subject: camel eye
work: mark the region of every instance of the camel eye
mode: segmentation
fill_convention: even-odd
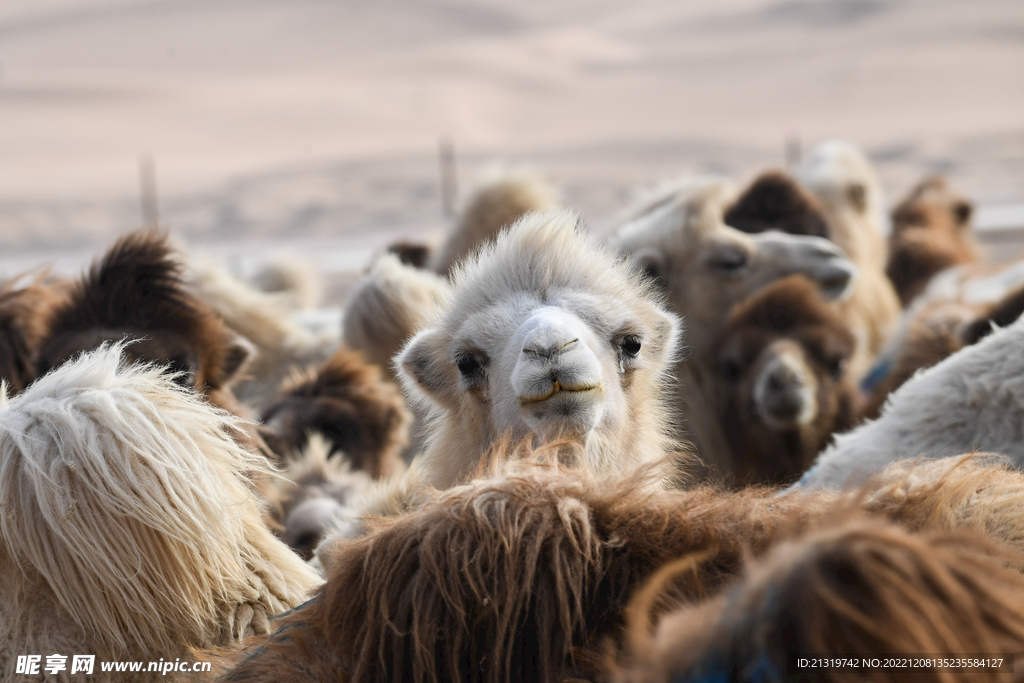
[[[720,362],[719,371],[722,377],[729,381],[734,382],[738,380],[742,374],[742,370],[739,364],[734,361],[728,360]]]
[[[710,266],[726,273],[735,273],[746,267],[748,263],[748,256],[744,251],[730,249],[715,254],[710,261]]]
[[[638,336],[630,335],[625,338],[621,343],[621,348],[624,354],[629,357],[634,358],[638,355],[641,349],[641,342]]]
[[[456,360],[456,364],[462,376],[467,377],[478,371],[481,367],[479,362],[471,356],[463,356]]]
[[[845,359],[841,358],[831,359],[827,364],[827,371],[831,378],[837,380],[841,377],[845,369]]]

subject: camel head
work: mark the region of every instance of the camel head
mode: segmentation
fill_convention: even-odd
[[[720,418],[731,426],[728,436],[736,460],[739,484],[779,482],[802,474],[835,431],[853,426],[858,392],[847,367],[856,342],[844,319],[818,296],[813,286],[803,276],[791,276],[774,283],[735,308],[730,314],[722,335],[714,345],[716,352],[715,369],[721,402]]]
[[[699,354],[706,349],[718,331],[725,311],[757,290],[782,277],[797,273],[807,276],[827,299],[842,298],[850,292],[857,270],[841,249],[828,240],[815,236],[786,234],[776,231],[748,234],[727,226],[722,219],[724,209],[732,199],[732,188],[719,179],[696,179],[666,188],[632,219],[620,227],[609,241],[631,258],[664,289],[673,308],[686,318],[689,343]]]
[[[155,232],[137,231],[121,237],[82,279],[71,286],[68,298],[53,311],[48,322],[49,334],[41,341],[36,370],[41,375],[79,355],[107,343],[130,339],[134,342],[120,347],[129,361],[164,365],[175,374],[176,382],[203,392],[226,388],[244,368],[253,352],[252,344],[230,330],[200,301],[186,291],[181,279],[181,265],[165,236]]]
[[[637,270],[607,249],[592,245],[571,212],[528,214],[455,272],[452,292],[433,326],[418,333],[396,359],[408,392],[429,402],[436,411],[424,461],[436,485],[450,485],[462,478],[497,439],[522,439],[532,434],[542,441],[564,437],[582,443],[589,459],[601,468],[614,461],[663,453],[668,446],[667,421],[661,405],[661,383],[672,363],[680,333],[678,318],[663,308],[654,289]]]

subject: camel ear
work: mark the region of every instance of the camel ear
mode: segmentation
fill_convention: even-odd
[[[953,207],[953,215],[958,227],[966,227],[971,218],[973,211],[973,207],[971,203],[963,200],[958,200]]]
[[[663,367],[667,367],[680,357],[684,344],[684,324],[682,319],[673,313],[659,306],[654,309],[651,326],[651,338],[645,345],[649,350],[649,357],[657,362]]]
[[[230,384],[248,364],[251,359],[255,357],[256,351],[255,345],[243,336],[235,334],[229,343],[225,354],[221,382],[224,386]]]
[[[450,386],[451,364],[446,362],[444,356],[446,337],[440,330],[428,329],[417,333],[396,356],[394,362],[396,368],[406,386],[414,386],[427,395],[437,397]]]
[[[846,197],[849,204],[859,213],[865,213],[867,209],[867,190],[863,184],[857,182],[849,184],[846,188]]]
[[[646,247],[639,250],[633,254],[632,259],[640,268],[646,276],[661,287],[665,287],[666,265],[664,255],[659,249],[651,247]]]

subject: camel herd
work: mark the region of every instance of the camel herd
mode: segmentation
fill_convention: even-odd
[[[971,233],[972,205],[938,178],[927,178],[892,209],[887,245],[882,187],[865,155],[846,142],[816,146],[792,173],[769,169],[741,189],[723,177],[688,177],[645,191],[606,235],[593,235],[550,183],[525,172],[492,178],[478,188],[442,245],[402,243],[374,257],[347,300],[340,330],[310,323],[316,282],[287,264],[246,281],[151,230],[125,234],[79,278],[59,278],[44,268],[0,283],[0,577],[0,681],[77,680],[67,669],[25,674],[26,656],[94,654],[99,661],[202,661],[213,665],[205,674],[173,672],[172,680],[410,682],[598,681],[604,683],[830,680],[1017,681],[1002,668],[801,668],[796,657],[956,655],[1009,658],[1024,651],[1024,359],[1024,266],[996,270],[982,263]],[[95,671],[95,680],[158,680],[163,673]]]

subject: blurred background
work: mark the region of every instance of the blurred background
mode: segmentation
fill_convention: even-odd
[[[551,175],[590,225],[601,227],[620,211],[634,188],[683,173],[716,171],[744,184],[767,167],[782,167],[823,137],[843,137],[863,147],[877,166],[892,202],[926,174],[939,171],[979,205],[975,222],[991,257],[1015,257],[1024,220],[1024,4],[1017,0],[732,0],[541,1],[439,0],[4,0],[0,7],[0,266],[4,274],[48,260],[74,271],[118,235],[154,217],[190,244],[241,262],[257,254],[284,249],[310,257],[328,272],[359,269],[374,249],[398,238],[427,239],[450,224],[441,196],[440,150],[453,151],[458,188],[464,192],[487,164],[526,165]]]

